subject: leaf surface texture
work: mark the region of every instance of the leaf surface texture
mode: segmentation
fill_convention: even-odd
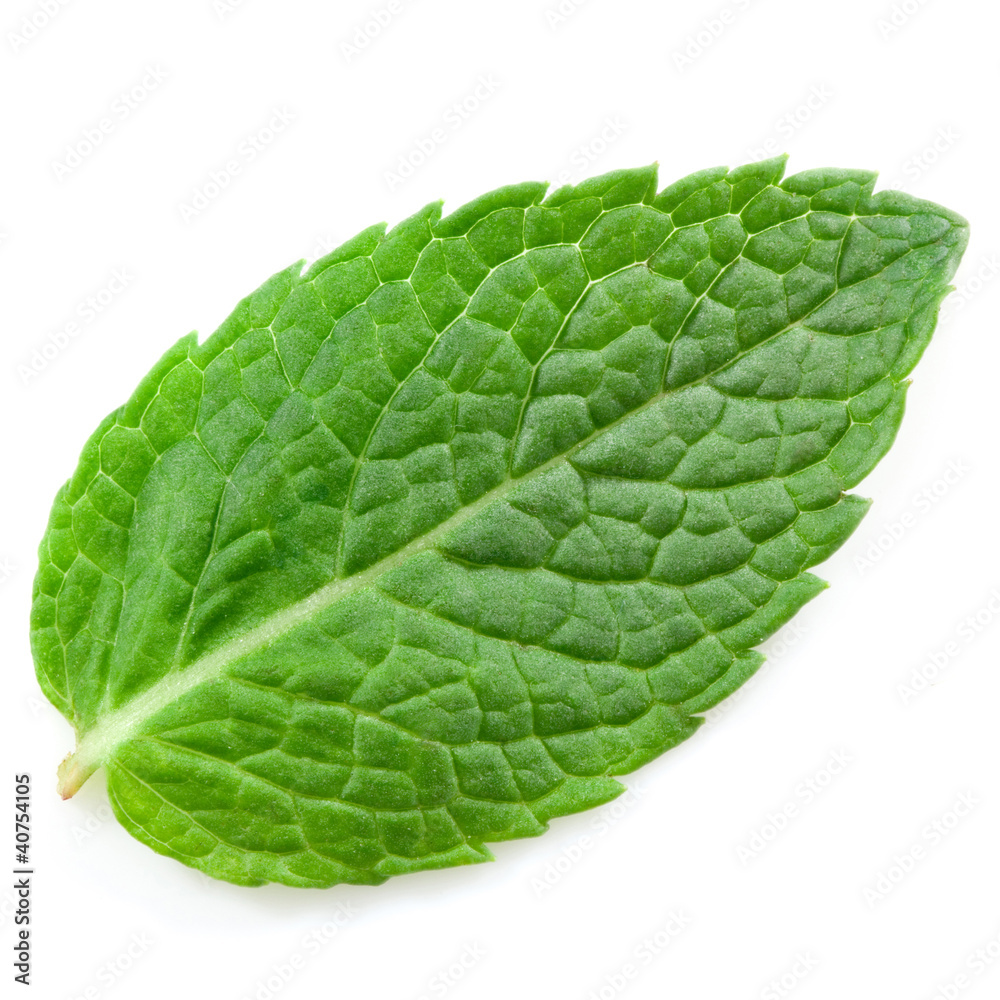
[[[209,339],[182,338],[87,442],[77,471],[57,496],[41,549],[32,616],[34,654],[41,688],[77,729],[79,747],[62,772],[69,792],[101,765],[118,820],[143,843],[211,875],[242,884],[379,883],[390,875],[490,859],[487,843],[542,833],[551,818],[607,802],[624,789],[617,779],[690,736],[706,710],[748,678],[763,660],[753,649],[825,586],[807,570],[836,550],[862,518],[868,502],[848,493],[888,450],[900,422],[908,374],[924,349],[968,236],[960,216],[898,192],[873,193],[873,173],[822,169],[784,178],[781,160],[702,171],[657,192],[656,168],[619,171],[550,193],[534,182],[496,190],[444,217],[435,203],[390,230],[374,226],[306,269],[293,264],[247,297]]]

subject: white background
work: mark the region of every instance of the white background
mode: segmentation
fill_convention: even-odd
[[[43,4],[8,0],[0,16],[4,150],[0,163],[3,466],[0,529],[0,610],[4,631],[3,788],[25,771],[34,779],[33,995],[48,998],[485,998],[880,998],[997,997],[1000,985],[1000,851],[1000,675],[1000,588],[996,401],[998,264],[996,5],[971,0],[882,2],[588,0],[577,5],[557,0],[395,0],[383,26],[370,19],[388,0],[64,1],[32,38],[23,18],[44,22]],[[248,889],[213,882],[139,845],[111,819],[99,776],[66,804],[54,794],[55,767],[71,746],[71,730],[35,687],[26,629],[35,554],[54,492],[72,470],[86,436],[181,334],[212,331],[241,296],[296,258],[313,258],[380,218],[393,223],[440,196],[449,210],[493,186],[531,178],[563,181],[658,160],[663,185],[702,167],[740,162],[787,150],[790,172],[827,165],[879,169],[883,181],[955,208],[971,220],[973,238],[936,337],[917,370],[898,444],[859,491],[877,501],[855,536],[819,571],[832,585],[769,645],[771,662],[689,742],[626,779],[633,794],[601,811],[558,820],[544,838],[497,845],[495,864],[402,877],[378,888]],[[952,642],[934,683],[905,702],[899,690]],[[0,889],[4,980],[11,978],[12,890]],[[445,137],[403,181],[392,177],[437,127]],[[642,942],[667,927],[673,913],[685,924],[653,957]],[[239,169],[213,198],[212,175],[235,160]],[[87,156],[86,138],[103,118],[112,126]],[[291,122],[275,133],[261,132],[279,111]],[[86,300],[110,288],[89,322]],[[200,190],[205,208],[185,213]]]

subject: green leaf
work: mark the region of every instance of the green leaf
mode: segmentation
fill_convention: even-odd
[[[754,648],[826,585],[808,572],[856,528],[868,501],[846,494],[886,452],[900,423],[908,374],[926,345],[968,236],[960,216],[896,191],[873,194],[873,173],[818,169],[782,179],[784,159],[692,175],[656,193],[656,167],[610,173],[545,195],[545,184],[523,183],[487,194],[443,219],[435,203],[388,231],[376,225],[303,271],[301,262],[271,277],[204,342],[182,338],[87,442],[76,474],[58,494],[40,553],[31,629],[40,686],[77,729],[78,749],[60,768],[64,795],[103,766],[114,812],[128,831],[155,850],[232,883],[325,886],[490,859],[486,843],[542,833],[550,819],[609,801],[624,789],[616,779],[690,736],[704,711],[738,687],[763,661]]]

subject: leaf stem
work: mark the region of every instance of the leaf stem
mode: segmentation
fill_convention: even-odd
[[[97,769],[97,764],[82,764],[75,754],[70,753],[62,762],[57,771],[58,780],[57,791],[64,800],[71,798]]]

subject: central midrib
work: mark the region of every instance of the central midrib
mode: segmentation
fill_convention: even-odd
[[[373,585],[378,579],[416,554],[435,547],[440,539],[516,488],[570,460],[574,454],[624,421],[661,401],[671,393],[690,385],[661,391],[609,424],[596,429],[589,435],[541,465],[518,477],[509,477],[475,501],[459,510],[425,534],[413,540],[390,555],[352,576],[334,580],[287,608],[274,614],[236,639],[197,660],[184,669],[168,674],[120,708],[107,714],[81,736],[72,759],[79,768],[91,772],[103,763],[118,745],[131,737],[143,722],[199,685],[220,678],[231,663],[258,650],[348,596]]]

